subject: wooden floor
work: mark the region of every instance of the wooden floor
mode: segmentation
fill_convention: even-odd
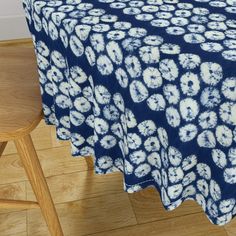
[[[54,128],[41,122],[37,129],[32,134],[34,143],[37,151],[60,218],[65,236],[80,236],[84,235],[103,236],[198,236],[236,236],[236,219],[225,227],[213,226],[206,217],[201,208],[195,202],[191,201],[186,202],[174,211],[168,212],[164,210],[160,201],[159,194],[153,188],[149,188],[134,194],[129,194],[123,191],[123,182],[121,173],[116,173],[105,175],[95,175],[92,170],[88,170],[84,158],[72,158],[70,154],[70,145],[66,142],[57,141]],[[28,181],[25,173],[20,162],[13,143],[9,143],[2,158],[0,158],[0,198],[18,199],[22,199],[34,200],[34,195]],[[39,210],[20,210],[12,209],[10,210],[0,210],[0,236],[49,236],[48,230]],[[19,45],[28,47],[32,46],[31,41],[23,41],[19,41]],[[0,46],[10,46],[13,42],[0,42]]]
[[[191,201],[186,202],[181,206],[175,210],[170,212],[164,210],[160,201],[159,195],[155,189],[151,188],[132,194],[124,193],[122,182],[122,177],[121,173],[116,173],[105,175],[95,175],[92,170],[87,170],[87,166],[84,158],[74,158],[70,156],[70,147],[68,143],[56,140],[54,127],[44,125],[43,121],[39,126],[32,134],[34,142],[56,206],[66,236],[80,236],[84,235],[105,236],[158,236],[190,236],[236,236],[236,219],[226,227],[215,226],[210,223],[200,208],[195,202]],[[24,199],[35,200],[33,193],[18,157],[13,143],[9,143],[2,158],[0,158],[0,198]],[[39,210],[21,210],[12,209],[10,210],[0,210],[0,236],[49,236],[47,228]]]

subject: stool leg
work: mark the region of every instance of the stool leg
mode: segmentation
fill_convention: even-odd
[[[28,135],[16,140],[15,139],[15,143],[23,165],[30,181],[31,185],[36,197],[44,217],[48,226],[50,232],[52,236],[63,236],[63,233],[61,227],[55,207],[50,194],[49,189],[44,176],[41,166],[30,135]]]
[[[0,142],[0,158],[2,156],[3,152],[4,151],[7,144],[7,142]]]

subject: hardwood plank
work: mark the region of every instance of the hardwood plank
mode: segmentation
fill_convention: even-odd
[[[37,153],[39,157],[42,167],[46,177],[63,174],[70,173],[87,170],[87,166],[84,158],[75,158],[71,157],[70,151],[70,147],[61,147],[57,148],[38,151]],[[18,182],[28,180],[26,176],[25,172],[23,168],[18,155],[14,154],[13,155],[3,156],[0,160],[0,184],[4,184]]]
[[[56,206],[65,236],[80,236],[103,231],[108,230],[114,229],[131,225],[136,225],[135,217],[127,195],[126,193],[118,193],[120,194],[105,195],[95,198],[72,202],[60,204],[56,205]],[[39,210],[29,210],[28,213],[28,235],[41,236],[49,236],[46,226],[43,220]]]
[[[34,130],[31,133],[31,134],[36,150],[41,150],[51,148],[53,147],[52,143],[51,134],[51,127],[45,125],[41,127],[38,127]],[[10,141],[7,146],[4,152],[4,155],[16,154],[17,152],[14,142]]]
[[[161,202],[159,194],[156,189],[152,188],[154,187],[150,187],[135,193],[129,195],[130,200],[137,218],[138,223],[144,223],[159,220],[176,217],[199,212],[202,212],[202,208],[196,203],[193,201],[188,201],[184,202],[181,206],[172,211],[166,211]]]
[[[25,186],[25,182],[18,182],[20,183],[15,183],[4,185],[0,185],[0,198],[12,199],[16,199],[23,200],[26,196]]]
[[[35,132],[37,132],[37,129],[40,128],[48,127],[50,126],[46,125],[44,119],[42,119],[34,131]]]
[[[60,203],[84,199],[92,198],[105,195],[109,195],[117,193],[124,193],[123,186],[123,182],[121,173],[113,173],[108,175],[110,176],[104,175],[98,175],[93,173],[93,171],[89,171],[87,172],[78,172],[64,175],[54,176],[47,178],[47,182],[54,201],[54,203]],[[35,200],[35,196],[28,181],[26,185],[27,187],[27,199],[33,201]]]
[[[18,235],[10,235],[13,236],[28,236],[27,231],[24,232],[18,233],[16,234]]]
[[[5,149],[4,154],[5,155],[16,154],[17,152],[16,148],[13,141],[8,141],[8,143]]]
[[[16,212],[4,214],[0,214],[0,235],[3,236],[16,236],[20,235],[25,236],[26,234],[25,232],[27,231],[26,226],[26,211],[19,211],[21,212]]]
[[[224,226],[225,229],[228,235],[229,236],[236,236],[236,218],[233,219],[233,220]]]
[[[41,150],[49,148],[53,147],[52,146],[52,141],[50,135],[51,131],[51,127],[49,126],[45,126],[34,130],[31,134],[34,145],[36,149],[37,150]]]
[[[56,135],[55,127],[53,126],[45,125],[44,121],[41,121],[39,125],[31,134],[36,150],[42,150],[51,148],[56,147],[70,146],[70,142],[68,141],[57,140]],[[10,141],[6,148],[4,152],[4,155],[16,154],[17,152],[16,148],[13,142]]]
[[[70,146],[70,141],[61,140],[57,139],[56,130],[57,129],[53,126],[50,126],[51,139],[52,147],[59,147],[66,146]]]
[[[26,193],[25,188],[26,190],[25,183],[26,182],[18,182],[20,183],[15,183],[4,185],[0,185],[0,199],[8,199],[21,200],[25,200],[26,198]],[[18,209],[0,209],[0,214],[5,213],[13,212],[17,211],[21,211]],[[0,229],[1,231],[1,227]]]
[[[226,232],[223,227],[216,226],[210,223],[209,221],[203,213],[198,213],[190,215],[179,217],[174,218],[165,220],[157,221],[150,223],[141,224],[134,226],[127,227],[105,232],[93,234],[89,235],[91,236],[140,236],[144,235],[151,236],[209,236],[207,235],[214,236],[227,236]]]

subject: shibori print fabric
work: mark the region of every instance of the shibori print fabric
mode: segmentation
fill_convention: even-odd
[[[187,199],[193,199],[199,203],[212,223],[222,225],[228,223],[236,214],[236,0],[112,0],[74,0],[54,1],[24,0],[24,7],[36,50],[45,118],[47,123],[56,125],[58,138],[71,141],[73,156],[94,156],[96,174],[103,174],[119,171],[123,172],[124,190],[131,193],[153,185],[160,193],[164,207],[169,210],[174,209]]]

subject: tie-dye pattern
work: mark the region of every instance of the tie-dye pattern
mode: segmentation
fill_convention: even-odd
[[[152,186],[159,190],[164,207],[169,210],[174,209],[187,199],[195,200],[200,204],[211,222],[218,225],[227,224],[236,214],[236,19],[236,0],[63,0],[23,0],[24,8],[36,51],[45,119],[47,123],[56,125],[58,138],[71,141],[73,156],[94,156],[96,174],[105,174],[119,171],[123,172],[124,190],[130,193]]]

